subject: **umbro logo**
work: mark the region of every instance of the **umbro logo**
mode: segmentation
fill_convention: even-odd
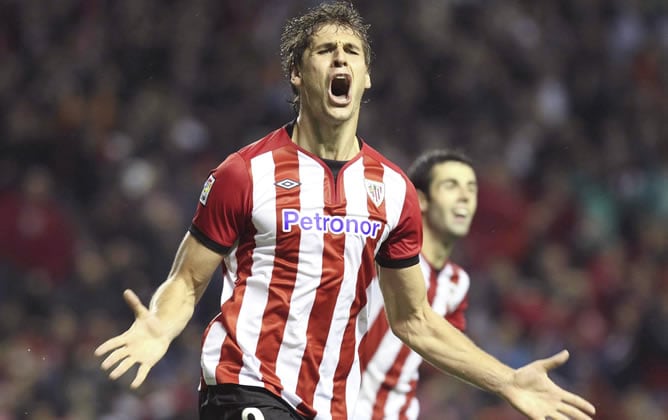
[[[301,183],[288,178],[287,178],[280,181],[276,182],[275,183],[276,186],[289,190],[298,186],[302,184]]]

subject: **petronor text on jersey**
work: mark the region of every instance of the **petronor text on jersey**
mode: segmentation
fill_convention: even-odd
[[[285,232],[290,232],[293,226],[298,226],[304,231],[315,230],[319,232],[329,232],[335,234],[348,233],[361,235],[367,237],[375,238],[383,224],[377,221],[371,221],[365,218],[345,216],[325,215],[316,212],[311,215],[304,215],[299,210],[291,209],[282,209],[282,230]]]

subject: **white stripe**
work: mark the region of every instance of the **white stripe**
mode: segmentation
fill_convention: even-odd
[[[224,263],[226,267],[224,278],[223,286],[220,299],[220,303],[221,307],[231,296],[237,280],[238,279],[237,272],[238,266],[238,262],[236,257],[236,253],[239,247],[236,244],[224,258]]]
[[[375,324],[379,316],[385,316],[384,309],[384,299],[381,291],[377,274],[376,274],[367,289],[367,297],[368,317],[369,321],[368,328]]]
[[[273,252],[266,250],[275,246],[275,240],[267,235],[258,234],[254,237],[256,245],[253,251],[251,273],[246,282],[246,287],[237,322],[237,342],[243,352],[243,365],[239,374],[239,384],[244,385],[262,386],[262,376],[260,372],[260,362],[255,355],[262,326],[262,320],[268,298],[268,290],[273,268]],[[253,223],[276,226],[275,204],[275,190],[273,182],[266,182],[267,178],[274,179],[274,164],[272,152],[268,152],[250,159],[253,183],[253,202],[252,219]],[[257,227],[258,232],[267,231]],[[266,211],[270,209],[275,211]]]
[[[453,273],[452,266],[448,263],[439,274],[436,280],[437,282],[436,291],[431,305],[433,310],[439,315],[443,317],[447,314],[447,305],[450,295],[450,291],[451,277]],[[427,279],[431,279],[432,274],[431,273]]]
[[[282,381],[283,388],[282,397],[296,407],[302,402],[297,395],[298,378],[306,343],[305,339],[311,310],[315,300],[316,289],[320,282],[313,280],[320,278],[322,270],[322,257],[324,245],[323,233],[314,229],[301,232],[298,268],[293,291],[282,345],[279,351],[276,366],[276,374]],[[318,213],[322,214],[324,206],[324,170],[322,166],[299,151],[299,174],[300,180],[309,180],[301,183],[300,204],[302,214]]]
[[[385,205],[387,216],[387,222],[391,229],[396,228],[398,224],[404,205],[406,194],[406,183],[402,175],[384,164],[384,170],[383,181],[386,187],[385,190]],[[387,187],[391,185],[391,189]]]
[[[415,396],[411,401],[409,406],[407,410],[406,411],[406,417],[411,420],[413,420],[418,419],[420,410],[419,402],[417,398]]]
[[[366,396],[365,403],[370,404],[366,409],[371,412],[381,386],[388,372],[392,367],[403,345],[401,341],[389,331],[383,337],[377,348],[383,351],[377,350],[369,362],[364,373],[363,388],[361,392]]]
[[[333,396],[334,377],[340,358],[341,345],[350,315],[350,309],[355,298],[358,274],[366,241],[352,234],[347,234],[345,238],[344,253],[344,269],[343,278],[334,308],[333,317],[320,368],[320,380],[316,388],[314,403],[320,413],[331,412],[331,400]],[[345,215],[368,219],[369,215],[367,204],[367,196],[364,181],[364,170],[363,159],[359,159],[343,171],[343,186],[347,203]],[[357,371],[351,371],[346,387],[346,401],[347,407],[353,408],[357,398],[360,377]]]
[[[400,173],[383,164],[384,171],[383,174],[383,181],[385,185],[385,201],[386,217],[388,228],[384,231],[380,241],[378,241],[375,252],[377,253],[381,245],[389,236],[391,231],[396,228],[399,222],[402,212],[406,195],[406,182]]]
[[[458,280],[456,283],[451,280],[454,274],[454,267],[450,264],[447,271],[443,270],[439,276],[439,287],[443,287],[447,291],[446,312],[451,313],[455,311],[465,298],[468,292],[470,284],[470,279],[468,275],[465,271],[460,269],[458,272]]]
[[[398,413],[405,404],[408,396],[407,394],[411,391],[410,382],[413,379],[417,379],[419,375],[418,368],[422,362],[422,358],[418,354],[411,350],[402,368],[396,385],[391,392],[390,392],[386,401],[385,409],[386,413]]]
[[[221,323],[216,321],[212,321],[212,324],[203,342],[202,351],[200,362],[201,365],[203,378],[206,384],[211,385],[216,385],[216,380],[215,376],[216,368],[220,360],[221,348],[222,343],[226,336],[226,332],[222,327]]]
[[[216,384],[215,372],[217,367],[220,362],[221,347],[226,337],[227,333],[223,328],[221,323],[214,320],[204,340],[202,350],[200,361],[203,377],[206,384],[212,385]],[[227,267],[224,277],[220,300],[221,307],[232,295],[235,282],[237,278],[237,265],[236,254],[237,248],[235,245],[224,259],[224,263]]]

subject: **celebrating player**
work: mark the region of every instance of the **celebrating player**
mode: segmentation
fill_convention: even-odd
[[[183,330],[217,267],[222,263],[224,276],[220,312],[207,327],[202,341],[200,403],[200,419],[253,419],[350,418],[360,388],[359,341],[365,331],[366,290],[373,279],[377,262],[388,319],[394,333],[437,367],[507,399],[510,403],[532,418],[559,417],[589,418],[594,409],[588,402],[554,385],[545,372],[567,360],[566,352],[514,371],[481,350],[429,307],[418,256],[422,241],[421,215],[416,191],[403,172],[356,134],[363,93],[371,86],[368,27],[349,2],[324,3],[287,22],[280,41],[283,65],[295,95],[296,119],[227,157],[206,179],[192,223],[178,249],[169,276],[154,294],[147,309],[130,289],[123,295],[137,318],[126,332],[105,342],[96,349],[96,355],[108,354],[101,364],[114,380],[136,364],[140,365],[131,386],[140,387],[152,366],[164,355],[171,341]]]

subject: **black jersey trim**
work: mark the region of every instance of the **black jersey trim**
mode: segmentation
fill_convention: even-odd
[[[379,257],[376,257],[376,262],[381,266],[385,268],[397,269],[410,267],[419,263],[419,253],[418,255],[404,259],[394,260],[390,260]]]
[[[230,251],[231,247],[221,245],[207,237],[206,235],[193,224],[189,228],[189,232],[203,245],[211,250],[220,254],[226,255]]]

